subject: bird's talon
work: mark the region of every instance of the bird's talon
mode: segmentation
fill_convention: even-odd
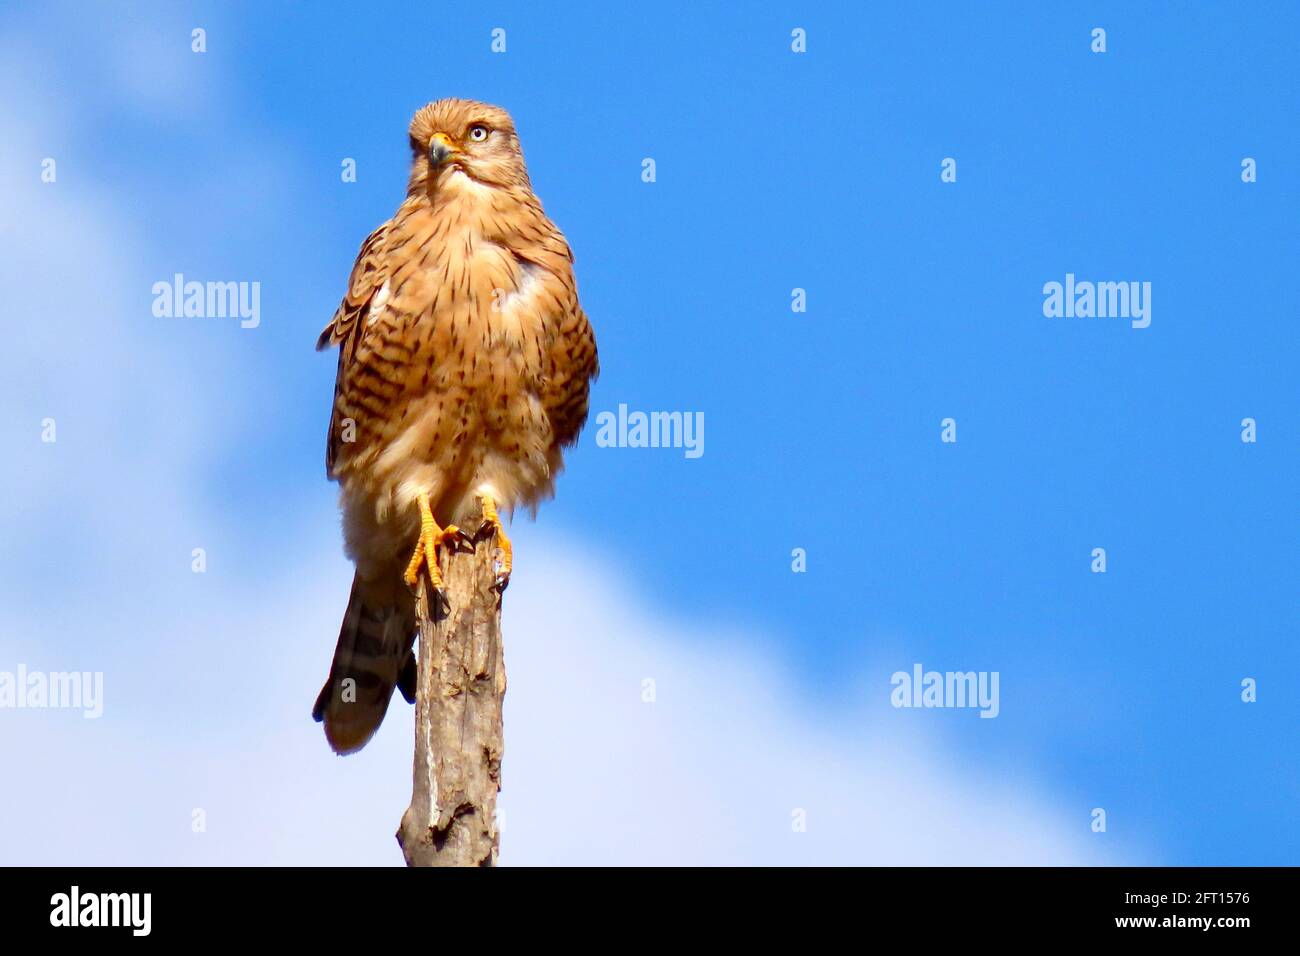
[[[501,595],[508,584],[512,568],[512,544],[506,533],[498,515],[494,499],[489,494],[481,494],[480,498],[484,520],[478,531],[477,536],[480,540],[495,536],[498,555],[497,561],[499,568],[494,589]]]
[[[417,589],[419,580],[419,572],[425,558],[425,548],[423,540],[417,540],[413,554],[403,575],[404,580],[408,587],[413,591]]]
[[[439,528],[434,518],[427,493],[421,493],[416,497],[421,519],[419,536],[404,575],[405,582],[413,591],[418,588],[420,568],[427,565],[431,587],[448,610],[450,606],[442,592],[443,580],[439,563],[439,549],[449,547],[455,551],[463,533],[453,524],[444,529]]]
[[[462,533],[458,527],[454,525],[449,525],[437,534],[437,545],[441,548],[446,548],[454,553],[459,550],[460,544],[462,537]]]

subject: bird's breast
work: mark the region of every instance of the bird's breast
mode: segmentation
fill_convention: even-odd
[[[552,482],[552,430],[539,398],[544,375],[548,275],[537,265],[521,259],[464,213],[420,220],[394,240],[401,257],[372,301],[351,377],[362,386],[352,404],[365,417],[363,445],[356,446],[351,473],[370,499],[404,502],[417,488],[441,485],[456,495],[484,480],[500,486],[504,500],[530,501]]]

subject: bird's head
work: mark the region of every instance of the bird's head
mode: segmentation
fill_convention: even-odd
[[[487,186],[528,186],[528,178],[521,150],[511,117],[502,108],[475,101],[450,98],[431,102],[415,113],[409,128],[410,142],[413,153],[413,179],[423,180],[431,187],[458,173]]]

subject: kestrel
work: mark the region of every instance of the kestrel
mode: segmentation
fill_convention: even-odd
[[[578,299],[570,247],[533,193],[513,122],[502,108],[468,100],[442,99],[419,109],[408,128],[413,158],[406,197],[393,217],[364,240],[342,302],[316,347],[340,346],[326,461],[328,476],[339,483],[345,547],[357,567],[331,670],[313,711],[336,753],[353,753],[369,740],[383,719],[395,685],[413,701],[415,614],[413,590],[424,568],[440,601],[439,552],[467,536],[455,526],[478,503],[486,522],[478,532],[496,537],[499,588],[508,581],[513,552],[498,514],[549,497],[562,466],[562,449],[574,443],[587,416],[589,386],[598,371],[595,339]]]

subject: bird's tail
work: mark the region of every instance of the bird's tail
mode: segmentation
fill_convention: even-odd
[[[416,672],[413,645],[415,627],[413,603],[397,594],[394,601],[375,601],[359,578],[355,578],[328,678],[313,708],[314,720],[323,721],[327,740],[335,753],[346,754],[360,750],[375,733],[384,718],[394,688],[399,686],[408,702],[414,702]]]

